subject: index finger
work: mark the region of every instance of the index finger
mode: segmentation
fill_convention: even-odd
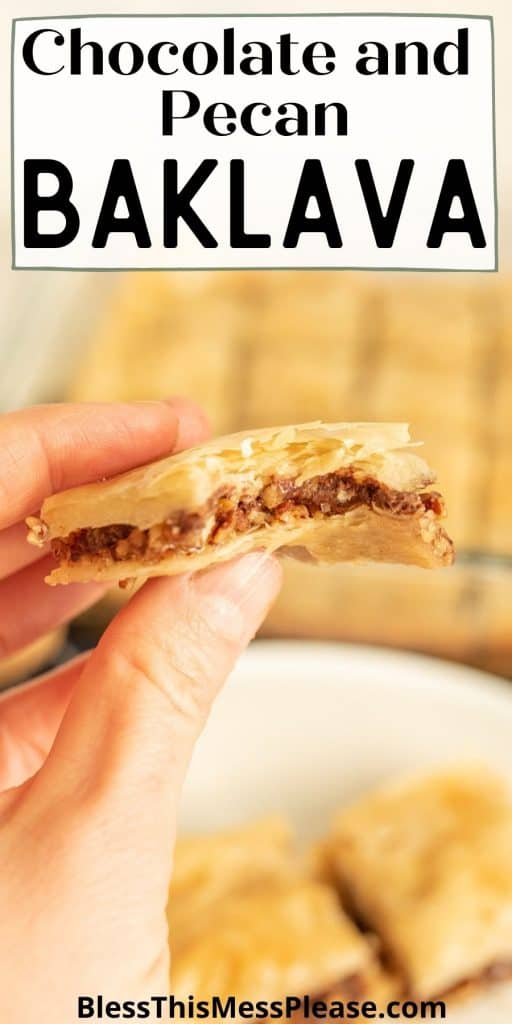
[[[0,420],[0,529],[4,529],[39,510],[45,498],[51,494],[73,486],[111,476],[201,441],[207,434],[206,418],[195,404],[183,399],[164,401],[123,403],[117,404],[97,403],[43,405],[4,415]]]

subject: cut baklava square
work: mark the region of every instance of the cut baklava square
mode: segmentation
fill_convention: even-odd
[[[390,996],[392,982],[378,966],[372,944],[344,913],[334,891],[320,882],[299,878],[291,880],[269,883],[227,897],[201,919],[201,926],[190,933],[188,939],[172,951],[171,988],[174,996],[185,999],[191,994],[196,1000],[210,1000],[214,994],[224,1000],[232,995],[239,1000],[261,1001],[283,1000],[287,996],[296,996],[302,1001],[306,995],[324,1001],[374,998],[377,1002]],[[296,1021],[301,1019],[301,1007],[295,1007]]]
[[[482,985],[512,974],[512,800],[507,786],[482,768],[444,773],[382,789],[341,812],[323,849],[324,871],[339,888],[348,907],[365,927],[376,933],[391,964],[404,976],[408,992],[415,997],[444,995],[474,984]]]

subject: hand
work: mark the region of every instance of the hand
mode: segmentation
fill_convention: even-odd
[[[94,652],[0,699],[0,1020],[15,1024],[68,1024],[77,1019],[77,996],[103,994],[106,999],[143,999],[169,991],[166,907],[180,791],[191,753],[215,696],[243,648],[254,635],[279,587],[280,571],[273,559],[254,553],[205,573],[148,582],[111,623]],[[48,588],[43,582],[50,560],[25,542],[24,516],[34,513],[51,492],[118,472],[203,439],[205,422],[192,404],[175,401],[114,406],[102,405],[40,407],[0,418],[0,650],[4,656],[75,614],[100,597],[103,588],[95,584]]]

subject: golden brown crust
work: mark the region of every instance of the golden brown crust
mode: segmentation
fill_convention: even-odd
[[[399,424],[321,424],[315,423],[232,435],[125,474],[110,481],[81,487],[50,498],[44,503],[40,518],[29,520],[31,542],[42,544],[51,539],[60,563],[49,579],[50,584],[84,580],[116,580],[197,570],[255,548],[275,551],[288,548],[288,553],[319,562],[371,560],[410,563],[428,567],[451,563],[454,549],[439,523],[443,503],[428,493],[420,501],[420,492],[434,480],[428,466],[414,453],[404,450],[408,444],[407,426]],[[292,482],[298,492],[312,481],[324,481],[343,473],[365,494],[359,506],[325,511],[322,503],[314,513],[300,504],[286,512],[286,503],[267,520],[243,529],[216,530],[216,503],[235,495],[234,501],[256,501],[279,481]],[[170,551],[168,542],[153,560],[135,550],[129,529],[145,544],[154,531],[181,530],[180,517],[199,521],[188,551],[176,544]],[[120,555],[81,545],[81,536],[104,530],[119,531]],[[368,496],[379,491],[394,496],[394,506]],[[79,549],[69,554],[68,537]]]
[[[335,880],[358,915],[378,934],[413,996],[432,996],[462,987],[472,978],[478,982],[497,965],[512,962],[512,801],[506,786],[482,769],[441,774],[385,789],[366,798],[340,814],[323,849],[323,872]]]
[[[190,835],[179,839],[175,848],[169,906],[169,917],[173,950],[190,940],[191,935],[202,928],[205,919],[219,904],[235,895],[270,883],[292,878],[300,868],[292,846],[292,835],[289,823],[278,817],[270,817],[211,834]]]
[[[214,994],[224,998],[230,995],[253,1001],[279,999],[287,995],[325,992],[355,975],[363,977],[374,965],[372,947],[341,910],[334,892],[321,884],[305,879],[265,885],[228,898],[205,918],[188,943],[181,945],[172,957],[171,978],[172,992],[179,997],[193,993],[196,999],[208,999]]]
[[[432,476],[425,463],[414,454],[401,451],[409,445],[408,427],[403,424],[330,424],[313,423],[251,431],[222,437],[122,474],[110,480],[77,487],[50,497],[44,502],[40,519],[45,524],[47,538],[63,536],[81,527],[94,527],[127,522],[144,529],[162,521],[169,512],[202,507],[218,489],[247,482],[251,485],[273,475],[308,477],[354,463],[365,465],[370,458],[378,476],[391,486],[401,478],[417,486],[432,482]],[[393,461],[387,466],[386,457],[392,451]]]

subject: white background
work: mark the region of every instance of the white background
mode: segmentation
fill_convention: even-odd
[[[210,19],[206,25],[196,19],[83,20],[83,38],[99,39],[107,48],[121,39],[133,39],[145,49],[159,39],[174,39],[179,47],[198,37],[220,42],[222,28],[233,25],[241,42],[253,39],[275,40],[282,31],[305,44],[315,39],[329,40],[336,48],[336,73],[318,78],[304,71],[292,79],[282,75],[225,78],[220,70],[202,78],[184,73],[165,80],[145,70],[130,78],[108,73],[99,77],[59,75],[43,78],[32,74],[19,58],[16,62],[16,182],[22,182],[22,162],[28,157],[46,156],[61,160],[72,170],[82,227],[76,241],[62,250],[22,250],[22,190],[17,188],[17,265],[85,267],[132,266],[363,266],[488,269],[494,265],[490,22],[440,18],[236,18]],[[273,108],[283,101],[301,102],[310,109],[314,102],[339,100],[349,107],[349,136],[251,138],[240,130],[222,140],[208,134],[198,118],[182,124],[173,140],[161,136],[161,88],[189,88],[206,103],[219,98],[238,108],[254,100],[268,101]],[[363,40],[378,39],[392,47],[396,40],[422,39],[432,47],[442,40],[455,39],[457,28],[467,25],[470,32],[470,75],[445,77],[434,71],[426,77],[361,76],[353,71],[358,47]],[[181,225],[178,250],[165,250],[162,245],[162,162],[167,157],[178,158],[182,183],[206,156],[219,159],[219,166],[193,203],[219,242],[217,250],[205,250],[185,226]],[[90,244],[112,160],[123,155],[131,159],[152,241],[152,249],[139,251],[131,235],[112,235],[105,250],[93,250]],[[323,161],[344,243],[342,249],[330,250],[322,234],[304,236],[294,251],[281,246],[303,160],[314,155]],[[484,250],[473,250],[467,235],[446,235],[440,250],[426,249],[426,240],[448,158],[465,158],[488,245]],[[400,158],[412,157],[416,162],[396,239],[391,250],[377,249],[353,164],[357,157],[368,157],[385,208]],[[230,250],[228,234],[228,161],[236,156],[247,160],[247,229],[270,232],[273,244],[270,250]],[[38,25],[20,21],[17,31],[21,38]],[[45,22],[67,33],[74,22]],[[54,50],[62,58],[65,46]]]

